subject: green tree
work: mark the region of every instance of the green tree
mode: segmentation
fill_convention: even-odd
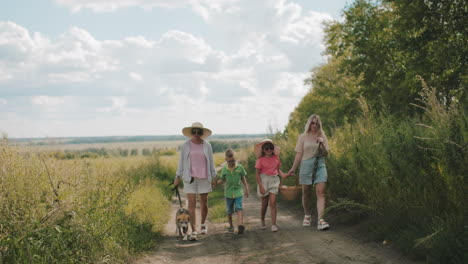
[[[466,86],[468,78],[467,69],[468,48],[467,44],[468,28],[468,6],[465,0],[415,0],[411,1],[405,0],[387,0],[383,2],[391,6],[395,18],[392,25],[395,29],[395,42],[399,44],[399,49],[404,51],[405,64],[410,77],[417,75],[422,76],[429,86],[439,87],[439,94],[448,105],[453,99],[466,102]]]
[[[311,77],[304,82],[311,86],[311,90],[301,101],[292,114],[291,112],[288,128],[296,131],[302,133],[306,121],[309,116],[314,113],[320,115],[324,124],[324,128],[329,135],[332,131],[332,128],[343,125],[347,120],[353,120],[359,110],[359,106],[356,99],[360,97],[359,87],[359,79],[347,74],[340,68],[342,61],[342,57],[335,59],[334,57],[327,63],[312,70]]]

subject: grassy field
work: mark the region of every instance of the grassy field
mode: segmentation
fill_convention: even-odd
[[[33,145],[23,144],[19,147],[25,151],[33,152],[56,151],[64,151],[68,150],[70,151],[91,149],[93,148],[100,149],[102,148],[110,150],[123,149],[137,149],[141,152],[143,148],[163,150],[170,149],[178,149],[176,148],[185,141],[179,140],[173,141],[160,141],[138,142],[127,142],[105,143],[79,144],[61,144],[39,145]]]
[[[7,140],[1,140],[0,145],[0,263],[126,263],[141,252],[152,249],[157,243],[160,231],[168,219],[169,207],[169,198],[172,194],[168,185],[174,178],[179,156],[175,149],[184,141],[132,142],[127,143],[73,144],[34,146],[19,146],[10,144]],[[123,148],[132,149],[141,148],[171,149],[171,151],[155,152],[148,156],[139,155],[131,156],[75,156],[65,159],[49,154],[53,152],[95,148]],[[223,191],[222,186],[218,186],[210,197],[210,220],[217,221],[225,221]],[[214,154],[215,165],[219,167],[224,161],[224,153],[220,151]],[[250,148],[238,152],[238,159],[247,159]],[[229,142],[236,142],[236,139],[225,139],[223,144],[218,142],[218,148],[229,146]],[[258,139],[251,139],[246,144],[253,145]]]

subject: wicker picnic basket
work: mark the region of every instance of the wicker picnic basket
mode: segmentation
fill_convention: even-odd
[[[289,186],[283,185],[283,181],[282,177],[281,180],[279,190],[280,195],[284,200],[288,200],[290,201],[295,200],[301,195],[302,191],[302,187],[300,186],[299,185],[299,180],[298,176],[294,176],[296,177],[296,185],[294,186]]]
[[[302,190],[301,186],[291,186],[281,185],[279,189],[280,194],[283,199],[291,201],[292,200],[296,200],[299,196],[301,194]]]

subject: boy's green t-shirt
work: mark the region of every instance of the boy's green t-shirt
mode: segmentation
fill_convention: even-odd
[[[220,173],[219,178],[225,181],[225,189],[224,193],[225,197],[229,198],[233,198],[242,197],[244,194],[243,190],[242,177],[246,176],[247,174],[244,168],[241,164],[236,164],[235,169],[230,170],[226,164],[223,168]]]

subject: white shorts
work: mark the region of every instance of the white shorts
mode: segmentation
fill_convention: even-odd
[[[212,191],[212,187],[210,181],[209,183],[208,179],[204,179],[194,178],[194,179],[193,183],[188,183],[184,182],[184,192],[190,194],[203,194],[208,193]]]
[[[277,175],[273,176],[268,175],[264,174],[260,174],[262,185],[266,193],[262,195],[260,192],[260,188],[257,184],[257,193],[259,197],[265,197],[269,195],[270,193],[277,194],[279,189],[280,181],[279,177]]]

